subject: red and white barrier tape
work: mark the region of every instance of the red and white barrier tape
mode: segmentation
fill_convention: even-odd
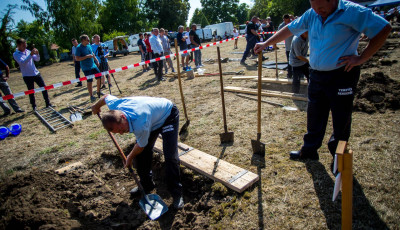
[[[92,75],[90,75],[77,79],[76,78],[72,80],[62,82],[34,89],[7,95],[0,97],[0,103],[10,99],[21,97],[23,96],[40,92],[47,90],[53,89],[79,82],[80,81],[84,81],[105,75],[123,71],[124,70],[131,69],[140,66],[169,58],[176,56],[176,52],[175,54],[168,55],[138,63],[118,68],[112,70],[106,71]],[[196,51],[202,49],[210,47],[236,39],[236,38],[245,37],[245,35],[239,35],[241,36],[231,38],[208,44],[204,46],[200,46],[189,50],[180,51],[179,53],[180,55]],[[273,32],[262,32],[258,34],[272,34],[276,33],[275,31]]]

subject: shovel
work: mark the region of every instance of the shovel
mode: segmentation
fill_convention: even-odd
[[[179,135],[183,135],[182,134],[187,132],[188,127],[190,123],[190,121],[187,114],[183,92],[181,80],[180,68],[179,57],[178,47],[177,43],[177,39],[175,37],[174,43],[175,41],[175,49],[176,53],[177,65],[178,78],[180,93],[183,106],[184,113],[186,121],[184,125],[181,128],[179,132]]]
[[[257,140],[251,140],[252,147],[253,151],[253,154],[260,155],[258,156],[264,157],[265,155],[265,144],[261,142],[260,143],[261,135],[261,88],[262,68],[262,52],[259,52],[258,59],[258,103],[257,122],[258,122],[257,127]]]
[[[72,107],[70,107],[70,110],[69,110],[71,114],[70,117],[71,122],[74,122],[82,120],[82,114],[78,112]]]
[[[221,144],[224,143],[233,143],[234,141],[234,132],[228,132],[227,129],[226,115],[225,106],[224,93],[223,80],[221,63],[220,52],[220,48],[218,45],[217,49],[218,59],[220,78],[221,91],[222,107],[223,114],[224,128],[224,133],[222,133],[220,134],[220,138]]]
[[[160,197],[156,194],[148,194],[146,195],[142,186],[133,168],[129,166],[129,172],[132,174],[135,181],[138,186],[140,191],[142,194],[143,198],[139,201],[139,205],[151,220],[155,220],[157,219],[166,212],[168,211],[168,207],[167,206]],[[124,163],[127,160],[125,155],[111,132],[107,131],[112,140],[114,144],[118,150],[123,161]],[[101,121],[101,117],[99,113],[97,115]]]

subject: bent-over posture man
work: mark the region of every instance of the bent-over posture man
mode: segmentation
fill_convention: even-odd
[[[300,89],[300,80],[305,76],[309,83],[309,60],[306,58],[307,56],[309,46],[308,43],[308,32],[304,32],[300,37],[294,36],[292,41],[291,48],[289,56],[289,67],[291,66],[293,70],[293,74],[292,91],[294,93],[299,93]]]
[[[180,179],[179,160],[177,149],[178,140],[179,118],[179,112],[176,106],[169,100],[164,98],[146,97],[128,97],[120,99],[111,95],[104,95],[97,103],[92,106],[93,113],[96,114],[100,112],[102,106],[107,105],[110,110],[102,114],[102,122],[105,129],[113,133],[134,133],[136,137],[136,143],[133,149],[127,157],[125,167],[131,167],[134,159],[136,159],[137,171],[146,194],[153,190],[155,186],[152,179],[152,173],[151,169],[153,153],[153,148],[157,138],[161,133],[163,140],[163,150],[166,164],[165,177],[168,187],[168,189],[173,197],[173,204],[175,208],[179,209],[183,207],[184,203],[182,195],[182,187]],[[138,187],[131,190],[132,195],[139,192]]]
[[[270,44],[274,44],[294,34],[299,36],[308,30],[310,45],[310,79],[308,90],[307,131],[304,137],[304,143],[300,151],[294,153],[302,159],[319,160],[318,151],[322,143],[330,111],[332,112],[333,132],[327,146],[333,157],[339,140],[348,141],[350,136],[351,120],[354,95],[360,74],[360,65],[367,61],[384,43],[391,30],[389,23],[379,16],[374,14],[371,10],[357,4],[343,0],[310,0],[312,8],[307,11],[299,18],[290,23],[265,42],[256,45],[255,51],[260,52]],[[371,39],[360,55],[357,51],[358,43],[361,33],[365,34]]]

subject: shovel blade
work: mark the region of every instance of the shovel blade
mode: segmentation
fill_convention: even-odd
[[[187,120],[183,126],[181,128],[179,132],[179,135],[181,135],[187,132],[188,127],[190,124],[190,120]]]
[[[71,122],[73,122],[77,121],[76,115],[75,114],[71,114],[70,117]]]
[[[151,220],[155,220],[168,211],[168,207],[163,201],[157,194],[147,194],[145,198],[144,196],[139,202],[139,204],[141,208]]]
[[[251,140],[252,147],[253,151],[253,155],[254,154],[264,157],[265,155],[265,144],[261,142],[258,140]]]
[[[76,111],[75,116],[77,121],[82,120],[82,114],[77,112]]]
[[[228,132],[219,134],[220,135],[220,139],[221,143],[233,143],[234,141],[234,132]]]

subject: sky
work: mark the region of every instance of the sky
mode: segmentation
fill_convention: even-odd
[[[21,10],[16,10],[14,15],[13,16],[16,25],[21,19],[22,19],[28,22],[33,22],[34,18],[29,12]],[[22,0],[1,0],[2,2],[0,5],[0,15],[2,16],[4,13],[7,5],[10,4],[16,4],[20,5],[22,4]],[[201,8],[201,4],[199,0],[189,0],[189,2],[191,6],[187,23],[189,23],[196,8]],[[46,6],[45,0],[32,0],[35,2],[39,4],[43,9],[47,9],[47,4]],[[252,0],[241,0],[238,2],[248,4],[250,7],[254,5]]]

